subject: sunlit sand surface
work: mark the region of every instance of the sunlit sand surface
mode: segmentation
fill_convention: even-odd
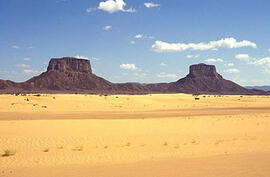
[[[165,177],[270,177],[270,96],[243,96],[239,95],[229,96],[200,95],[196,101],[193,95],[180,94],[148,95],[62,95],[28,95],[24,96],[6,95],[0,95],[0,145],[1,155],[5,154],[6,149],[11,153],[0,157],[0,177],[52,177],[56,176],[71,177],[93,177],[124,177],[128,176]]]

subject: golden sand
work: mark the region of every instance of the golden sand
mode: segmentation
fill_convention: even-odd
[[[177,94],[154,95],[111,95],[107,96],[91,95],[43,95],[39,96],[29,95],[24,96],[6,95],[0,95],[0,150],[3,155],[7,149],[11,154],[0,157],[0,177],[52,177],[57,176],[70,177],[74,176],[83,177],[91,176],[96,177],[140,176],[153,177],[176,177],[180,176],[187,177],[270,177],[270,97],[264,96],[229,96],[199,95],[200,100],[195,100],[193,95]]]

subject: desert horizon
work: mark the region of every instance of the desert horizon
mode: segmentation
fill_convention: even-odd
[[[51,58],[46,71],[37,76],[35,76],[24,82],[17,83],[9,80],[0,80],[0,93],[5,94],[34,93],[73,93],[112,94],[130,94],[173,93],[211,94],[223,95],[228,94],[234,95],[238,94],[249,95],[269,95],[270,92],[252,88],[245,88],[229,80],[224,79],[216,70],[216,66],[202,63],[189,66],[189,73],[183,78],[181,78],[174,82],[164,83],[155,83],[143,84],[131,82],[125,83],[113,83],[105,79],[94,74],[90,62],[90,60],[73,57],[64,57],[62,58]]]

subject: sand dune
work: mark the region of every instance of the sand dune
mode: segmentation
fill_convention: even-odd
[[[174,95],[117,95],[109,96],[87,95],[43,95],[39,96],[29,95],[24,96],[6,95],[0,95],[0,150],[8,149],[15,154],[5,157],[0,157],[0,176],[7,177],[12,176],[16,177],[79,176],[177,176],[192,177],[204,176],[237,177],[242,176],[247,177],[270,176],[269,164],[270,160],[270,97],[262,96],[199,96],[200,100],[195,100],[192,95],[176,94]]]

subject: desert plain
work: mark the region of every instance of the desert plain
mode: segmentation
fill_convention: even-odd
[[[186,94],[158,94],[136,95],[100,95],[78,94],[36,94],[16,95],[0,95],[0,177],[135,177],[266,177],[270,177],[270,96],[226,95],[201,95],[197,96]]]

